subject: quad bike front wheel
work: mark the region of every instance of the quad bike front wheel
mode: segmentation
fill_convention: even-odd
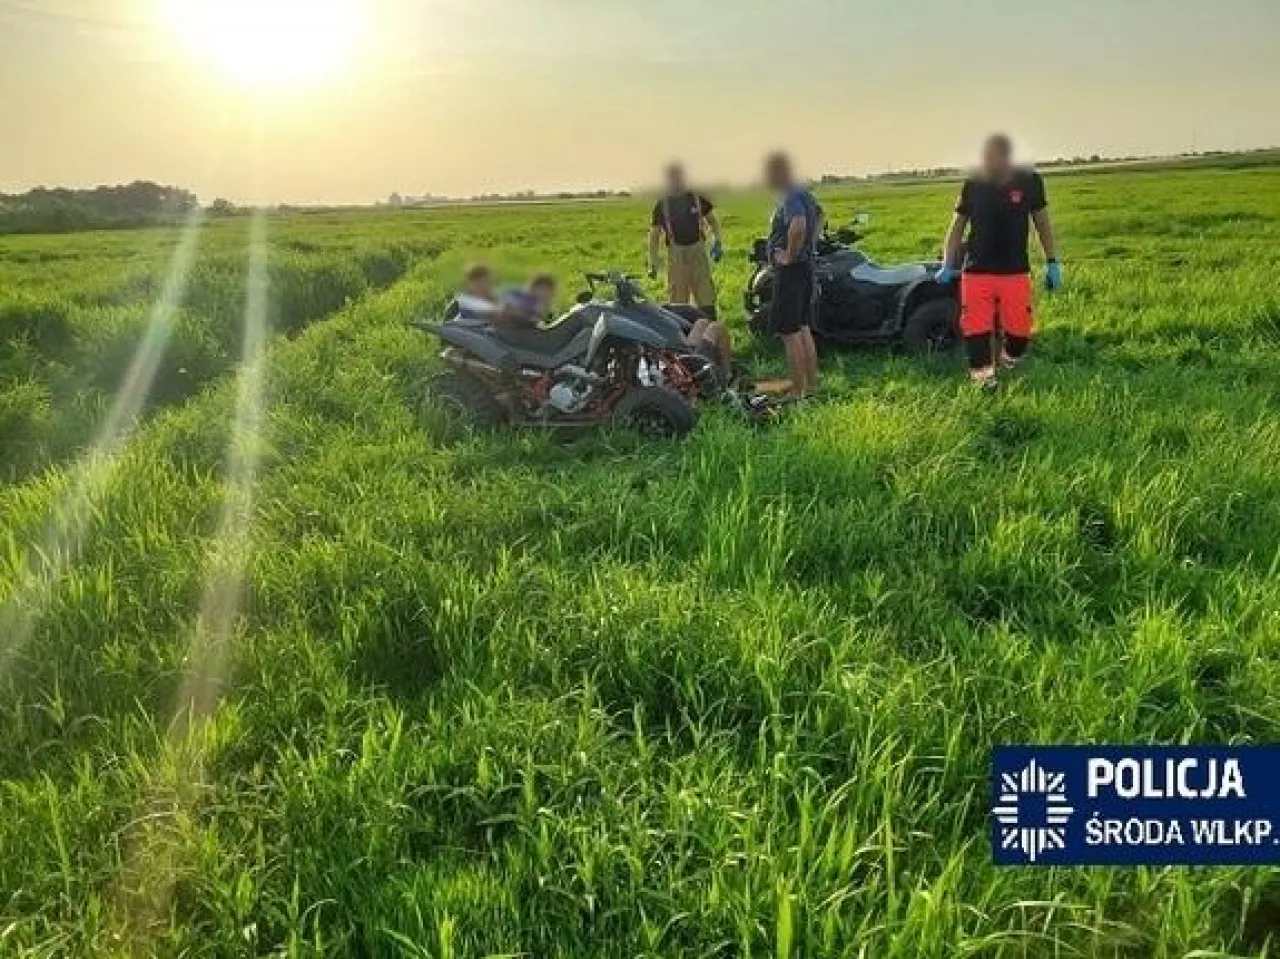
[[[616,421],[630,426],[647,438],[662,439],[680,438],[692,431],[696,423],[696,412],[686,399],[674,391],[657,386],[632,389],[618,404],[614,411],[613,417]]]
[[[424,414],[447,417],[447,422],[443,425],[452,430],[460,428],[465,431],[486,430],[500,426],[505,419],[505,413],[484,383],[466,373],[451,371],[436,375],[427,380],[423,386],[422,405]]]
[[[903,328],[902,341],[907,351],[914,355],[946,354],[954,351],[960,342],[959,307],[951,298],[931,300],[915,308],[909,315]]]

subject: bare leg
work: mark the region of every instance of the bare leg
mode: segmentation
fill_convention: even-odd
[[[808,361],[806,351],[801,332],[782,336],[786,355],[792,395],[798,398],[807,395]]]
[[[799,334],[805,353],[806,379],[805,389],[807,393],[813,393],[817,391],[819,379],[819,366],[816,345],[809,327],[805,326],[801,330]]]
[[[726,324],[719,322],[712,322],[708,327],[704,335],[705,340],[713,344],[720,369],[725,376],[729,376],[732,370],[732,345],[730,331]]]
[[[704,318],[695,322],[686,339],[689,346],[696,350],[704,344],[711,344],[714,349],[717,364],[724,375],[728,375],[732,368],[732,352],[731,335],[726,324],[716,321],[711,321]]]

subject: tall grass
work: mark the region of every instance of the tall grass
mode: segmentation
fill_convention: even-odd
[[[953,368],[874,353],[827,358],[829,400],[764,433],[714,408],[688,443],[656,446],[621,433],[574,439],[510,433],[445,444],[416,422],[413,389],[434,352],[403,320],[441,304],[463,262],[482,248],[511,277],[548,263],[562,272],[637,259],[645,226],[640,204],[321,219],[295,228],[317,250],[350,226],[440,239],[441,255],[272,346],[246,598],[220,709],[177,748],[168,725],[220,515],[235,387],[231,378],[159,414],[121,456],[76,563],[57,587],[24,654],[0,684],[0,949],[44,955],[661,956],[1258,956],[1275,954],[1280,877],[1262,869],[1004,870],[989,863],[987,753],[1002,742],[1262,742],[1280,737],[1280,489],[1272,253],[1280,234],[1280,177],[1272,170],[1051,180],[1072,287],[1045,304],[1037,361],[997,400],[970,394]],[[910,186],[824,197],[837,216],[869,208],[876,231],[866,248],[887,260],[931,251],[949,206],[942,189]],[[0,584],[10,583],[65,483],[57,470],[0,489]],[[743,251],[766,211],[758,197],[724,204],[731,247]],[[722,308],[730,313],[747,264],[734,261],[722,276]],[[137,891],[162,885],[172,891],[160,913],[137,911]],[[748,362],[765,371],[781,361],[737,332]]]
[[[97,248],[102,239],[92,233],[81,251],[64,249],[78,241],[58,236],[56,285],[47,276],[33,284],[32,254],[52,242],[46,237],[23,237],[5,241],[12,249],[0,248],[0,275],[11,271],[21,276],[8,291],[0,288],[0,386],[7,394],[8,415],[0,421],[0,444],[18,451],[0,463],[0,480],[13,480],[79,453],[100,428],[105,411],[124,378],[152,320],[151,308],[170,266],[169,256],[156,255],[144,265],[122,266],[118,257]],[[149,408],[182,402],[231,369],[239,355],[240,315],[246,278],[242,249],[246,242],[243,223],[210,225],[201,240],[201,253],[186,280],[186,295],[168,336],[168,347],[151,389]],[[434,245],[412,237],[397,239],[373,233],[339,237],[332,247],[298,249],[299,242],[286,232],[271,253],[271,328],[288,336],[371,291],[389,286],[405,272],[414,257],[435,255]],[[34,393],[22,384],[39,386]]]

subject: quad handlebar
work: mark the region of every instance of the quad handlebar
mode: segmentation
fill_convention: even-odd
[[[621,271],[606,271],[602,272],[588,272],[583,275],[588,284],[594,298],[597,285],[612,287],[614,295],[618,303],[629,306],[644,298],[644,294],[637,278]]]
[[[827,229],[815,240],[815,250],[820,255],[826,255],[845,248],[851,248],[863,239],[863,235],[854,224],[833,230]],[[753,247],[748,256],[750,262],[763,266],[769,264],[768,249],[768,241],[762,237],[754,242]]]

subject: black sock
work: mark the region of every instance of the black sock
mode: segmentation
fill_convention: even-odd
[[[990,368],[993,364],[992,355],[992,338],[989,333],[976,336],[969,336],[964,338],[965,349],[971,370],[978,370]]]
[[[1017,337],[1006,334],[1004,338],[1004,348],[1005,352],[1010,358],[1019,359],[1027,353],[1031,342],[1029,338]]]

